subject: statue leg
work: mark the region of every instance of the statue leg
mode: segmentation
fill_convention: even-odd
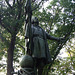
[[[43,69],[45,65],[44,61],[45,62],[44,60],[43,62],[42,58],[40,61],[39,59],[38,70],[38,75],[42,75]]]
[[[34,72],[35,74],[33,75],[37,75],[37,59],[34,59]]]

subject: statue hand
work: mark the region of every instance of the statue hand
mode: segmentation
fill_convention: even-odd
[[[59,42],[63,43],[65,40],[65,38],[61,37],[59,38]]]

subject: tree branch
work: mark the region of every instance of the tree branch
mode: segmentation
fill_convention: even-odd
[[[13,5],[15,5],[15,0],[13,0]]]
[[[17,0],[18,6],[20,4],[19,1],[20,0]]]
[[[49,1],[47,0],[41,0],[38,5],[36,5],[34,9],[31,10],[33,11],[38,8],[40,4],[44,1]],[[32,0],[32,2],[35,2],[37,0]]]
[[[5,0],[7,4],[11,9],[13,7],[9,4],[8,0]]]
[[[18,44],[22,49],[23,47],[24,52],[25,50],[25,49],[22,45],[18,43]]]
[[[17,20],[20,20],[21,19],[21,15],[22,11],[21,5],[19,5],[18,10],[19,13],[18,14]],[[17,35],[18,30],[20,29],[21,25],[19,25],[19,22],[17,22],[14,29],[15,29]]]
[[[38,5],[36,5],[34,9],[31,10],[33,11],[39,7],[39,6],[42,2],[41,0]]]

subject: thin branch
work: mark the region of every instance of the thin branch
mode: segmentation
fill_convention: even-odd
[[[25,49],[22,45],[18,43],[18,44],[22,49],[23,47],[24,52],[25,50]]]
[[[13,0],[13,5],[15,5],[15,0]]]
[[[20,20],[21,16],[21,6],[19,9],[18,20]]]
[[[42,2],[43,1],[39,2],[39,4],[35,6],[36,7],[31,10],[33,11],[39,7],[39,6]]]
[[[17,0],[17,4],[21,7],[20,5],[23,5],[24,1],[25,0]]]
[[[20,4],[19,1],[20,0],[17,0],[18,6]]]
[[[7,0],[5,0],[7,4],[11,9],[12,7]]]
[[[14,29],[15,29],[17,35],[18,29],[19,31],[21,24],[20,26],[18,22],[17,22]],[[21,16],[21,6],[19,9],[19,13],[17,19],[18,20],[20,20]]]

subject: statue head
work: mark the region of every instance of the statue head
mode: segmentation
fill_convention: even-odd
[[[39,22],[37,17],[32,16],[32,17],[31,21],[33,25],[39,25]]]

